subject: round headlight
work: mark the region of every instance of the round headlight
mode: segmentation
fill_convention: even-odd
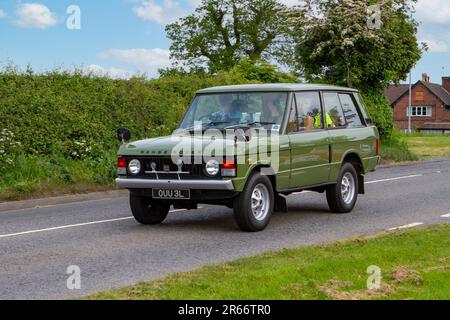
[[[141,169],[141,164],[139,160],[135,159],[134,159],[130,161],[128,165],[128,169],[131,174],[136,175],[140,173]]]
[[[220,165],[218,161],[213,159],[211,160],[209,160],[206,164],[205,169],[208,175],[212,176],[216,176],[219,173],[220,169]]]

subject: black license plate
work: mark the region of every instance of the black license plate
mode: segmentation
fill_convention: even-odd
[[[156,199],[190,199],[190,190],[180,189],[153,189],[152,192],[152,197]]]

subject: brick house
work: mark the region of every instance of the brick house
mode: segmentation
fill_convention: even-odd
[[[412,109],[411,126],[413,130],[417,130],[427,134],[450,134],[450,77],[442,77],[442,84],[430,83],[428,74],[423,74],[422,80],[415,83],[412,87]],[[397,86],[391,86],[385,90],[385,94],[393,108],[394,118],[394,126],[398,129],[404,131],[408,129],[409,84],[402,84]]]

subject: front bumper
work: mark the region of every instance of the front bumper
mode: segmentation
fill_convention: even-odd
[[[122,189],[151,189],[155,188],[168,189],[187,189],[210,190],[222,190],[235,191],[234,186],[231,180],[166,180],[144,179],[130,178],[132,179],[122,178],[116,178],[116,184],[117,188]]]

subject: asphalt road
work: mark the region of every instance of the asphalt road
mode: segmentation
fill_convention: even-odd
[[[234,223],[231,210],[223,207],[205,207],[197,210],[172,212],[161,226],[141,226],[131,218],[127,198],[120,198],[0,213],[0,299],[59,299],[83,295],[114,287],[119,287],[142,281],[161,277],[170,273],[190,270],[205,264],[211,264],[281,248],[326,242],[362,235],[367,235],[406,225],[424,225],[450,222],[450,159],[416,164],[380,168],[366,177],[366,195],[360,196],[355,210],[351,214],[341,215],[329,213],[324,194],[304,193],[289,196],[289,212],[275,214],[268,228],[261,233],[246,233],[239,231]],[[80,266],[81,274],[81,289],[67,289],[67,268],[72,265]]]

